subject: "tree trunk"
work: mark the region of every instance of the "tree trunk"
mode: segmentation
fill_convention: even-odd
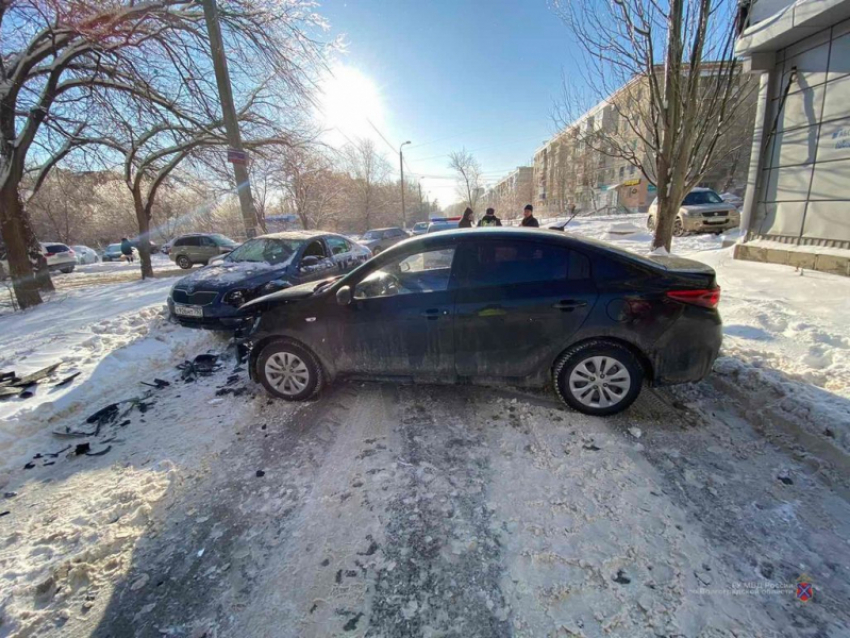
[[[31,221],[27,212],[18,198],[19,204],[19,214],[20,222],[25,242],[27,246],[32,269],[38,286],[41,291],[50,292],[55,291],[46,258],[43,254],[40,245],[32,227]]]
[[[0,191],[0,233],[6,245],[10,273],[18,306],[23,309],[35,306],[42,302],[38,284],[34,275],[23,225],[23,207],[17,192],[17,185],[12,185],[7,182],[7,186]]]
[[[136,190],[133,194],[134,204],[139,232],[137,246],[139,253],[142,279],[153,278],[154,276],[151,261],[151,254],[149,233],[151,212],[150,207],[143,204],[140,193]]]

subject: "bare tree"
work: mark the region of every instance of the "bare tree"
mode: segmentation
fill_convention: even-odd
[[[475,211],[483,190],[481,182],[481,168],[474,156],[464,148],[460,151],[450,153],[448,167],[457,173],[457,193],[464,203]]]
[[[34,192],[40,187],[50,170],[76,149],[90,144],[88,131],[94,101],[121,96],[133,101],[128,116],[154,108],[199,127],[220,117],[215,86],[208,64],[209,48],[201,4],[195,0],[114,0],[109,2],[54,0],[0,0],[0,219],[0,230],[7,247],[14,288],[21,308],[41,303],[38,286],[32,275],[31,255],[39,255],[30,219],[22,203],[20,188],[26,169],[35,168]],[[314,81],[311,71],[323,62],[324,46],[311,36],[313,29],[325,26],[309,1],[230,0],[220,13],[223,35],[227,41],[234,96],[239,104],[261,84],[282,86],[274,107],[283,122],[287,114],[298,112]],[[36,168],[28,165],[30,156],[43,162]]]
[[[351,180],[348,197],[352,210],[360,222],[360,228],[363,232],[373,227],[374,220],[384,208],[381,193],[381,188],[386,182],[391,168],[385,157],[378,152],[373,141],[369,139],[362,139],[346,147],[344,151],[345,160]]]
[[[724,158],[717,143],[742,114],[739,106],[750,87],[740,80],[740,66],[734,59],[733,0],[672,0],[668,3],[622,0],[600,4],[592,0],[551,0],[556,13],[564,20],[583,52],[584,83],[589,87],[587,93],[575,92],[574,83],[565,80],[565,97],[557,116],[560,124],[568,126],[575,139],[599,154],[620,158],[637,167],[649,182],[657,186],[659,215],[652,248],[670,250],[674,219],[684,197],[713,165]],[[589,112],[584,112],[591,104],[599,104]]]

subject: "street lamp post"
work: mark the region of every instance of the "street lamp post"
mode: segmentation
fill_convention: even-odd
[[[406,227],[405,195],[404,171],[403,160],[403,155],[402,150],[405,145],[411,144],[411,141],[406,141],[400,146],[399,151],[400,164],[401,186],[402,221],[402,228]]]

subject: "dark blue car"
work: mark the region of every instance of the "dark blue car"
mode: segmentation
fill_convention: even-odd
[[[371,257],[370,250],[340,235],[313,231],[293,231],[266,235],[247,241],[217,262],[204,267],[181,279],[172,288],[167,302],[171,317],[184,326],[190,327],[227,330],[239,328],[245,320],[240,317],[239,306],[256,297],[297,285],[325,279],[348,272]]]

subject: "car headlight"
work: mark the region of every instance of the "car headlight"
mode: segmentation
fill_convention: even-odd
[[[248,300],[248,291],[243,289],[237,289],[227,292],[223,299],[224,303],[238,308]]]

